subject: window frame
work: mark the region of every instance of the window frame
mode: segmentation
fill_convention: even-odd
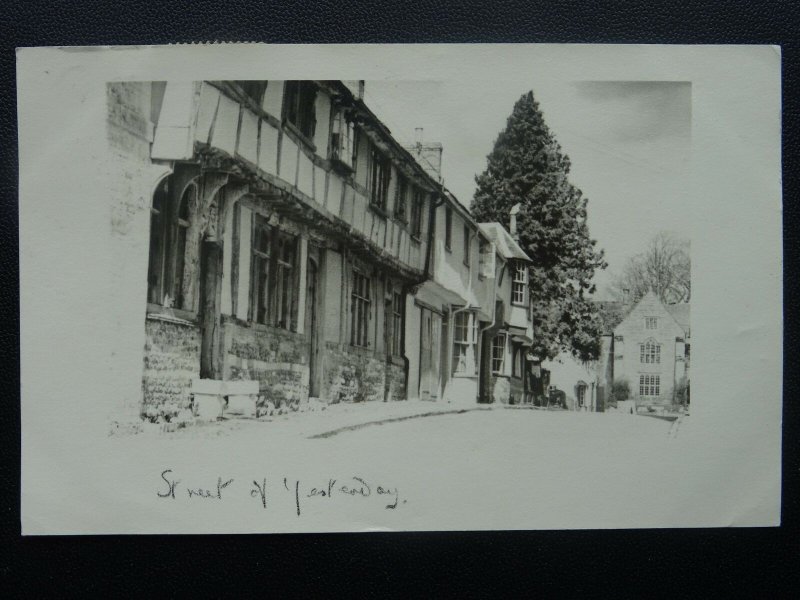
[[[648,374],[639,374],[639,394],[640,398],[657,398],[661,396],[660,383],[660,374]]]
[[[402,294],[398,290],[393,290],[392,295],[392,326],[391,355],[399,357],[403,355],[403,349],[404,312],[404,303]]]
[[[279,230],[270,225],[263,215],[254,214],[251,243],[250,305],[249,320],[255,324],[264,325],[293,332],[297,331],[299,291],[299,237]],[[262,248],[260,242],[266,238],[266,243]]]
[[[658,316],[644,316],[645,324],[645,330],[658,330]]]
[[[351,172],[355,170],[355,162],[357,155],[356,147],[357,141],[355,123],[348,117],[347,113],[343,108],[332,106],[331,111],[331,126],[329,138],[329,143],[328,156],[330,161],[348,168]]]
[[[370,142],[369,147],[369,154],[367,178],[367,188],[370,207],[377,209],[382,215],[386,215],[387,207],[389,182],[391,178],[391,160],[378,148]]]
[[[412,195],[412,203],[410,224],[410,232],[412,237],[418,240],[421,238],[425,195],[422,190],[412,185],[413,192]]]
[[[654,340],[646,340],[645,342],[640,344],[640,364],[661,364],[661,344]]]
[[[492,338],[491,357],[491,369],[493,374],[498,375],[504,374],[505,360],[507,341],[507,334],[504,332],[499,332]],[[499,350],[500,356],[495,356]],[[498,345],[498,343],[502,338],[502,343]]]
[[[398,171],[397,179],[397,183],[395,191],[395,195],[394,218],[398,221],[404,224],[408,224],[408,214],[407,207],[408,191],[411,186],[407,177]]]
[[[514,268],[512,280],[512,292],[511,301],[512,305],[521,306],[528,306],[526,301],[529,281],[529,274],[528,265],[523,261],[515,261],[513,268]]]
[[[478,367],[478,328],[477,317],[474,311],[467,310],[456,313],[453,318],[453,358],[451,367],[453,375],[460,376],[472,376],[477,375]],[[473,372],[469,371],[470,348],[472,353]],[[466,323],[458,323],[462,318],[466,318]]]
[[[316,111],[316,99],[319,87],[312,81],[306,80],[286,80],[284,84],[282,110],[282,119],[284,124],[288,126],[308,144],[313,147],[317,124]]]
[[[371,278],[365,271],[358,268],[352,268],[351,302],[351,345],[355,347],[367,348],[370,346],[369,325],[371,318]]]

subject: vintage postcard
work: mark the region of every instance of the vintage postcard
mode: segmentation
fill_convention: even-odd
[[[18,49],[21,303],[22,534],[211,533],[772,526],[780,524],[782,326],[780,48],[761,46],[417,45],[234,45]]]

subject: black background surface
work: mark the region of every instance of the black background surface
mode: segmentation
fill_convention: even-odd
[[[0,163],[0,258],[3,360],[0,364],[4,393],[1,413],[3,453],[0,465],[3,525],[0,543],[0,591],[16,589],[36,597],[38,590],[61,595],[106,594],[160,596],[224,594],[334,596],[529,596],[542,591],[555,595],[610,595],[616,587],[647,596],[707,592],[722,594],[749,592],[760,597],[794,593],[800,559],[798,533],[798,385],[791,353],[799,338],[792,308],[797,288],[797,95],[800,10],[798,3],[760,1],[634,2],[514,1],[408,2],[333,0],[313,2],[193,2],[15,1],[0,7],[2,159]],[[600,531],[212,536],[21,537],[19,519],[19,345],[16,109],[14,48],[19,46],[152,44],[208,41],[307,43],[527,42],[781,44],[784,79],[783,164],[784,182],[785,346],[789,360],[785,365],[783,527],[774,529]]]

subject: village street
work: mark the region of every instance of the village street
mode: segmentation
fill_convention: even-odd
[[[111,440],[122,454],[139,453],[144,445],[151,460],[141,465],[137,478],[145,480],[147,497],[168,496],[162,504],[176,509],[169,517],[177,520],[199,518],[208,508],[208,529],[236,527],[234,516],[214,513],[209,504],[222,501],[243,515],[260,507],[269,530],[290,531],[308,521],[325,530],[430,528],[432,515],[437,514],[436,528],[457,528],[464,513],[485,516],[474,523],[476,528],[546,526],[537,522],[539,508],[581,520],[608,513],[609,524],[625,516],[616,513],[618,486],[607,486],[608,479],[625,479],[628,495],[645,505],[653,503],[673,485],[662,474],[679,472],[686,440],[677,443],[674,424],[658,418],[618,414],[491,407],[462,407],[420,402],[334,406],[324,411],[279,416],[269,420],[235,420],[185,428],[172,433],[146,432]],[[200,487],[212,497],[202,503],[188,490]]]

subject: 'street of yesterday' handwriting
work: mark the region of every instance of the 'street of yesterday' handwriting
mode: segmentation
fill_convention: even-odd
[[[237,484],[235,479],[218,476],[212,485],[182,484],[182,480],[177,478],[172,469],[165,469],[160,476],[161,481],[156,492],[158,498],[175,501],[180,499],[192,500],[222,501],[237,494],[246,494],[264,510],[276,504],[285,506],[287,498],[292,500],[297,517],[301,516],[303,507],[309,502],[324,501],[338,501],[356,499],[372,499],[383,503],[386,509],[395,510],[402,504],[406,504],[407,500],[401,498],[397,487],[375,484],[357,476],[339,479],[330,478],[321,485],[309,485],[299,479],[292,479],[285,477],[274,480],[265,477],[254,479],[246,484]]]

